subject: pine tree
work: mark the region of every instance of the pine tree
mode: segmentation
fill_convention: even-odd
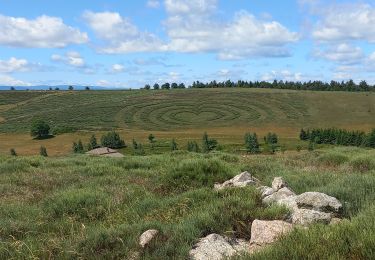
[[[88,147],[89,149],[87,150],[90,150],[98,148],[98,145],[97,140],[95,135],[92,135],[89,141]]]
[[[138,149],[138,144],[134,138],[132,141],[132,143],[133,149],[136,150]]]
[[[218,143],[217,144],[217,140],[209,138],[207,133],[205,132],[203,136],[202,145],[202,150],[204,153],[208,153],[216,148]]]
[[[17,156],[17,154],[14,148],[11,148],[10,151],[10,155],[13,156]]]
[[[189,141],[187,145],[187,150],[190,152],[194,152],[198,153],[199,151],[199,147],[197,142],[193,141]]]
[[[48,157],[47,150],[44,146],[41,146],[40,149],[40,155],[44,157]]]
[[[176,139],[172,139],[171,144],[171,151],[175,151],[178,150],[178,146],[175,140]]]
[[[150,142],[152,150],[154,148],[155,138],[156,137],[152,134],[151,133],[148,137],[149,142]]]
[[[246,149],[248,153],[255,154],[260,152],[258,140],[256,133],[252,134],[251,133],[247,133],[246,135],[245,133],[245,143]]]
[[[78,151],[79,153],[83,153],[84,151],[84,149],[83,144],[81,140],[79,140],[77,145]]]

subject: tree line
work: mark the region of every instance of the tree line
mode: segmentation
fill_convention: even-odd
[[[361,147],[359,146],[375,148],[375,128],[370,133],[366,133],[362,131],[349,131],[344,129],[330,128],[318,128],[316,129],[306,129],[308,130],[301,129],[300,135],[300,139],[306,141],[310,141],[310,143],[323,144],[328,144],[350,146],[356,146]]]
[[[290,81],[281,81],[274,80],[273,82],[261,81],[246,81],[240,80],[236,82],[229,80],[221,82],[213,81],[205,83],[199,81],[195,81],[190,85],[187,86],[183,83],[165,83],[161,85],[155,83],[152,87],[148,84],[144,85],[144,89],[149,90],[153,88],[154,90],[165,89],[174,89],[197,88],[256,88],[279,89],[302,90],[327,91],[348,91],[352,92],[369,91],[375,91],[375,85],[370,85],[364,80],[357,84],[357,83],[352,80],[344,81],[330,81],[332,82],[314,81],[303,82],[297,81],[296,82]]]

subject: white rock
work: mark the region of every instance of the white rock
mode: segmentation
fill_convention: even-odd
[[[261,193],[261,197],[262,199],[273,194],[274,192],[275,191],[271,188],[267,186],[262,186],[258,188],[257,188]]]
[[[315,192],[307,192],[297,196],[296,201],[299,208],[311,209],[319,211],[326,212],[340,213],[342,210],[342,204],[335,198],[327,195],[323,193]]]
[[[288,187],[288,185],[286,181],[281,177],[275,177],[272,183],[272,187],[274,191],[277,191],[285,187]]]
[[[231,257],[237,255],[247,252],[249,252],[249,246],[247,241],[243,240],[232,239],[216,234],[211,234],[201,239],[189,252],[190,259],[197,260],[218,260]]]
[[[251,175],[251,174],[246,171],[242,173],[227,181],[226,181],[222,184],[215,184],[214,187],[217,190],[221,190],[230,187],[243,187],[256,184],[256,182]]]
[[[269,196],[265,197],[263,200],[264,203],[269,204],[278,202],[278,201],[286,199],[292,196],[296,196],[296,194],[288,188],[286,187],[280,189],[276,192],[275,192]]]
[[[279,237],[288,233],[293,229],[293,225],[284,221],[274,220],[276,221],[270,221],[254,220],[251,227],[251,236],[250,245],[264,246],[272,243],[276,241]]]
[[[151,229],[153,230],[148,230],[146,231],[140,236],[139,241],[139,245],[143,248],[145,247],[158,235],[159,231],[157,230]]]
[[[305,226],[310,225],[316,223],[329,224],[331,220],[331,214],[329,213],[306,209],[296,209],[292,214],[292,223]]]

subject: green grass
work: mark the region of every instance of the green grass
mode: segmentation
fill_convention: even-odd
[[[375,255],[373,245],[375,241],[375,228],[373,218],[375,211],[375,151],[356,148],[333,148],[326,150],[291,154],[265,155],[242,157],[220,152],[205,155],[178,151],[173,153],[143,157],[131,156],[121,159],[87,157],[82,155],[60,158],[24,157],[0,157],[0,259],[28,259],[32,258],[77,259],[125,259],[139,252],[144,259],[186,259],[193,244],[201,237],[214,232],[231,236],[249,239],[251,222],[255,219],[283,219],[287,213],[285,208],[263,206],[259,195],[254,188],[232,189],[217,192],[212,189],[213,183],[225,180],[246,169],[269,186],[274,176],[284,176],[296,192],[321,191],[336,197],[343,202],[346,221],[338,226],[313,226],[306,230],[298,230],[265,251],[252,257],[257,259],[373,259]],[[150,228],[161,230],[158,238],[148,249],[142,250],[137,246],[139,234]]]
[[[319,92],[280,90],[244,89],[188,89],[184,90],[158,91],[97,91],[75,92],[54,92],[41,98],[34,98],[42,92],[8,92],[0,93],[0,104],[5,102],[9,104],[29,100],[25,103],[0,112],[0,116],[6,120],[0,124],[0,132],[28,132],[32,118],[42,118],[50,122],[53,127],[60,128],[72,127],[82,130],[106,130],[114,128],[135,129],[159,131],[168,131],[186,129],[228,127],[264,127],[271,126],[296,128],[309,126],[314,127],[324,126],[329,127],[335,126],[340,127],[355,128],[365,123],[370,126],[375,124],[375,93]]]

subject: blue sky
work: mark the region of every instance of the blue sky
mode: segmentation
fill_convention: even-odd
[[[291,80],[295,81],[322,80],[366,80],[370,83],[375,84],[375,5],[374,1],[266,0],[237,0],[233,1],[215,0],[117,0],[105,1],[93,0],[87,1],[37,0],[31,1],[11,0],[0,0],[0,85],[28,86],[35,85],[92,85],[96,86],[138,88],[147,83],[182,82],[189,84],[195,80],[205,81],[216,80]]]

